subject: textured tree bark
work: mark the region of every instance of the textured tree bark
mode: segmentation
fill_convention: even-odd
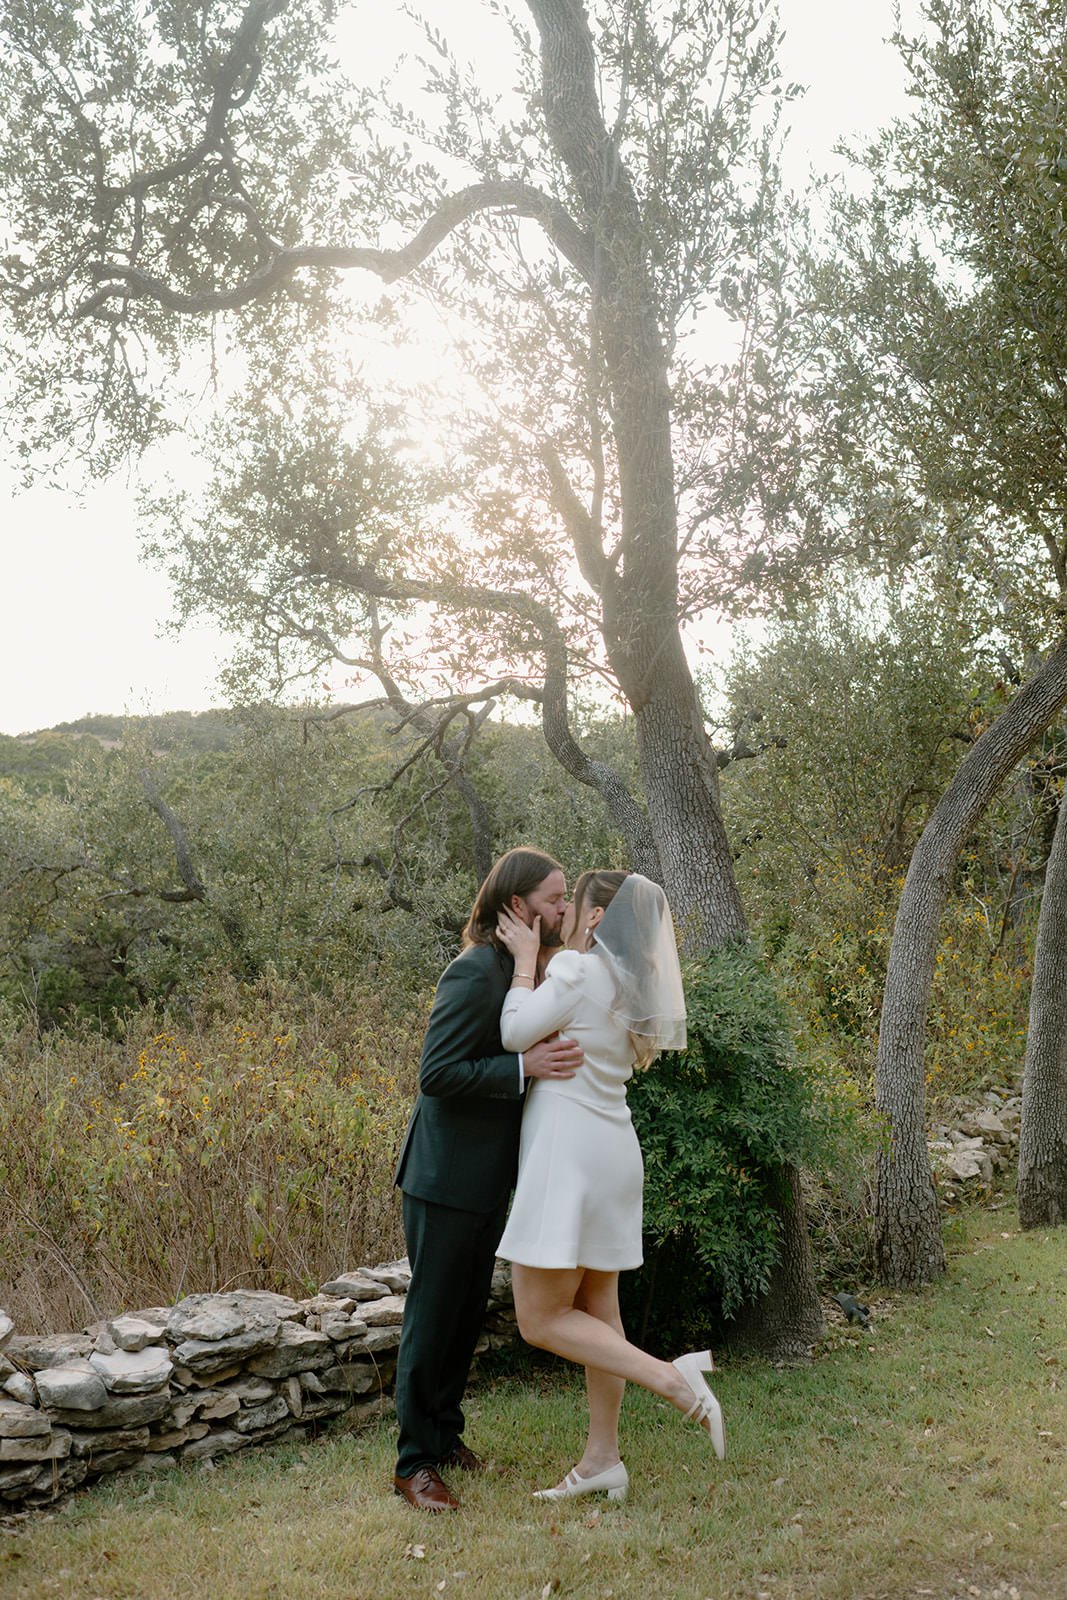
[[[717,762],[705,729],[696,691],[687,674],[675,673],[668,666],[657,675],[651,695],[635,714],[639,758],[649,815],[662,866],[662,880],[675,911],[685,947],[693,952],[718,946],[744,935],[747,929],[733,870],[733,863],[720,806]]]
[[[1017,1195],[1020,1223],[1024,1229],[1067,1223],[1067,795],[1061,800],[1045,880],[1036,942],[1023,1087]]]
[[[747,1309],[737,1321],[738,1332],[746,1345],[767,1356],[783,1360],[805,1360],[823,1335],[824,1326],[815,1284],[800,1177],[794,1168],[784,1168],[790,1195],[779,1211],[782,1227],[780,1255],[767,1293],[756,1306]]]
[[[875,1255],[880,1278],[892,1286],[916,1285],[935,1280],[944,1273],[944,1249],[927,1148],[924,1108],[924,1037],[940,919],[961,845],[1016,763],[1050,723],[1067,697],[1067,645],[1065,641],[1051,654],[969,752],[928,822],[912,857],[894,927],[881,1020],[875,1101],[886,1126],[886,1143],[878,1162],[875,1203]]]

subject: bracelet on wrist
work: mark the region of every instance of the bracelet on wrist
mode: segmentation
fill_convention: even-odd
[[[535,974],[528,974],[515,971],[513,974],[513,979],[525,979],[530,981],[534,981]]]

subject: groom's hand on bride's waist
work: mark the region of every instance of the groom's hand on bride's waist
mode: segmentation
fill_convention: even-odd
[[[574,1041],[564,1037],[555,1036],[537,1043],[523,1053],[523,1070],[525,1078],[554,1079],[568,1079],[573,1077],[582,1064],[584,1057],[581,1047]]]

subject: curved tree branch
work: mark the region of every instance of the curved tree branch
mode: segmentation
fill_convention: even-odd
[[[190,847],[182,825],[176,815],[163,799],[149,772],[145,768],[141,773],[141,782],[148,803],[163,823],[172,841],[179,875],[185,887],[184,898],[206,901],[207,890],[194,866]]]
[[[268,295],[285,284],[302,268],[321,270],[366,269],[390,284],[412,273],[458,227],[476,215],[496,211],[537,220],[548,237],[587,282],[593,279],[593,245],[559,202],[534,187],[518,181],[502,180],[478,183],[444,198],[410,241],[398,250],[384,250],[366,246],[314,245],[278,250],[243,282],[226,289],[189,293],[127,263],[110,261],[96,263],[92,273],[103,285],[78,307],[74,315],[85,318],[97,312],[112,299],[149,299],[174,312],[196,314],[236,309]]]
[[[242,945],[241,930],[236,920],[227,912],[212,903],[207,889],[195,867],[191,849],[182,824],[172,809],[164,800],[147,769],[141,771],[141,782],[148,804],[161,820],[172,841],[178,872],[184,886],[182,891],[160,891],[158,898],[173,903],[198,901],[211,905],[232,947],[238,952]],[[129,891],[137,894],[144,891]]]
[[[466,807],[471,827],[474,861],[479,880],[486,877],[492,865],[492,826],[488,809],[482,796],[470,778],[467,768],[467,758],[474,735],[494,706],[492,693],[483,689],[484,703],[476,713],[471,714],[472,697],[451,697],[436,724],[429,704],[413,705],[406,697],[386,664],[382,646],[385,632],[380,620],[376,603],[371,601],[372,655],[366,665],[382,685],[390,706],[401,714],[400,728],[409,722],[431,737],[440,760]],[[447,730],[457,715],[465,715],[467,728],[446,738]]]
[[[158,167],[135,175],[122,184],[102,184],[103,194],[111,201],[142,195],[150,189],[159,188],[192,171],[210,154],[218,150],[224,141],[228,112],[246,104],[260,72],[258,41],[264,27],[288,8],[290,0],[250,0],[235,33],[232,44],[216,76],[213,95],[202,137],[189,151]]]
[[[567,528],[583,576],[595,593],[601,596],[611,569],[603,548],[602,528],[591,512],[583,505],[555,448],[549,441],[543,441],[540,453],[551,484],[552,502]]]
[[[544,654],[545,676],[541,695],[543,732],[551,753],[570,775],[599,793],[624,838],[633,868],[660,882],[662,869],[649,818],[617,772],[607,764],[590,758],[579,746],[570,727],[567,690],[568,644],[553,611],[526,593],[470,586],[461,589],[431,580],[385,578],[372,568],[322,559],[306,569],[306,576],[319,577],[366,597],[399,601],[416,600],[513,617],[529,625],[538,637]]]

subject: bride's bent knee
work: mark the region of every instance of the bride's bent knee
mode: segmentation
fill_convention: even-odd
[[[515,1298],[515,1310],[519,1333],[525,1342],[536,1348],[548,1348],[546,1341],[549,1325],[553,1319],[545,1314],[543,1309],[524,1300],[518,1294]]]
[[[561,1319],[574,1309],[574,1298],[581,1275],[570,1269],[543,1269],[514,1264],[512,1282],[515,1312],[520,1334],[526,1342],[537,1348],[555,1350]]]
[[[536,1348],[552,1349],[553,1330],[558,1320],[560,1309],[557,1305],[547,1303],[537,1297],[517,1291],[514,1297],[516,1318],[520,1334],[525,1342]]]

